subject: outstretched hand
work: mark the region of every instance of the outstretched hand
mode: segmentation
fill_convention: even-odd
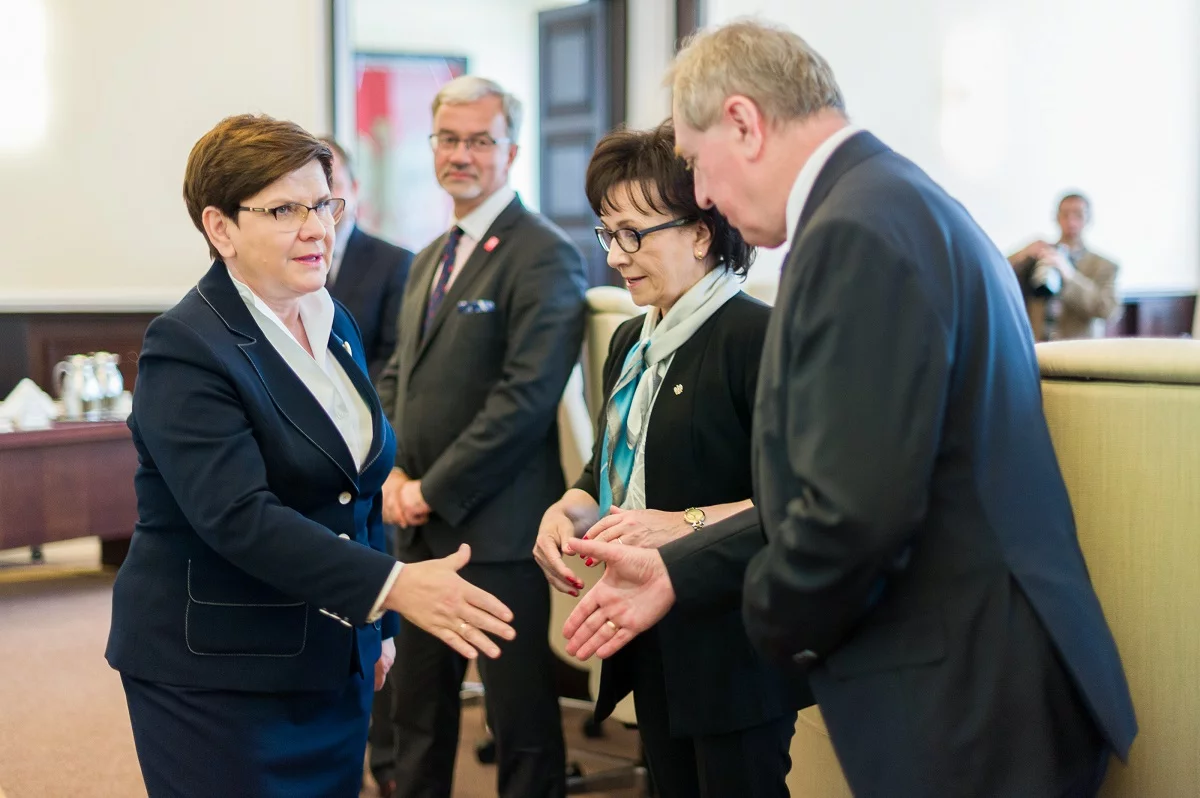
[[[388,595],[385,606],[398,612],[411,622],[442,641],[465,657],[474,658],[481,652],[492,659],[500,656],[500,649],[485,632],[510,641],[516,635],[509,623],[513,617],[511,610],[489,593],[463,579],[457,572],[470,561],[470,547],[463,543],[456,553],[441,559],[405,564]]]
[[[567,542],[563,551],[605,562],[607,566],[605,574],[584,596],[566,621],[563,632],[568,641],[566,652],[582,661],[595,654],[603,658],[610,657],[665,616],[675,602],[675,593],[661,555],[657,550],[619,544],[580,539]]]

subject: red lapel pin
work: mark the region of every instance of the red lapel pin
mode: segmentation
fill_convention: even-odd
[[[483,247],[486,252],[490,253],[495,249],[499,242],[498,237],[492,236],[484,243]]]

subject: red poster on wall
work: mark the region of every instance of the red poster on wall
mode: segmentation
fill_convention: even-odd
[[[443,84],[467,72],[466,58],[444,56],[356,53],[355,58],[356,91],[355,136],[356,173],[360,183],[359,224],[366,230],[417,252],[445,230],[450,221],[452,209],[449,197],[442,191],[435,177],[429,137],[432,132],[431,102]]]

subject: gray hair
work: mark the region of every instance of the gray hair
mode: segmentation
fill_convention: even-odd
[[[522,104],[515,96],[507,92],[497,83],[488,79],[471,75],[463,75],[452,80],[443,85],[432,102],[432,112],[435,117],[441,105],[457,105],[475,102],[489,96],[494,96],[500,99],[509,137],[514,143],[518,137],[523,114]]]
[[[669,69],[665,82],[673,87],[675,109],[689,127],[703,132],[720,120],[724,100],[733,95],[745,95],[757,105],[769,121],[780,122],[807,119],[825,108],[845,112],[844,100],[828,62],[799,36],[782,26],[757,20],[744,19],[690,36]]]

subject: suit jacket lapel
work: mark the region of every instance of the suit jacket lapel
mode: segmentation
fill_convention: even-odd
[[[384,443],[383,420],[382,409],[375,390],[366,373],[365,352],[351,352],[347,347],[347,341],[335,331],[330,335],[329,350],[341,366],[371,412],[372,426],[372,439],[361,471],[365,471],[379,455]]]
[[[484,272],[484,266],[492,261],[493,252],[489,252],[486,248],[487,241],[494,236],[500,240],[498,246],[503,244],[508,230],[512,227],[525,211],[519,198],[515,198],[500,214],[489,228],[461,268],[462,272],[454,281],[444,298],[428,329],[421,338],[414,363],[420,358],[449,315],[455,311],[455,307],[460,298],[467,294],[469,287],[480,280]],[[429,286],[423,288],[426,299],[421,306],[422,313],[427,304]]]
[[[198,284],[199,293],[233,333],[247,339],[237,345],[249,360],[276,408],[290,423],[343,471],[350,480],[356,481],[357,469],[350,451],[335,425],[313,394],[262,333],[233,284],[223,263],[218,259]]]
[[[863,131],[852,135],[834,151],[818,175],[804,207],[792,239],[793,247],[798,246],[801,233],[818,208],[828,195],[839,179],[847,172],[868,158],[891,150],[870,132]]]

